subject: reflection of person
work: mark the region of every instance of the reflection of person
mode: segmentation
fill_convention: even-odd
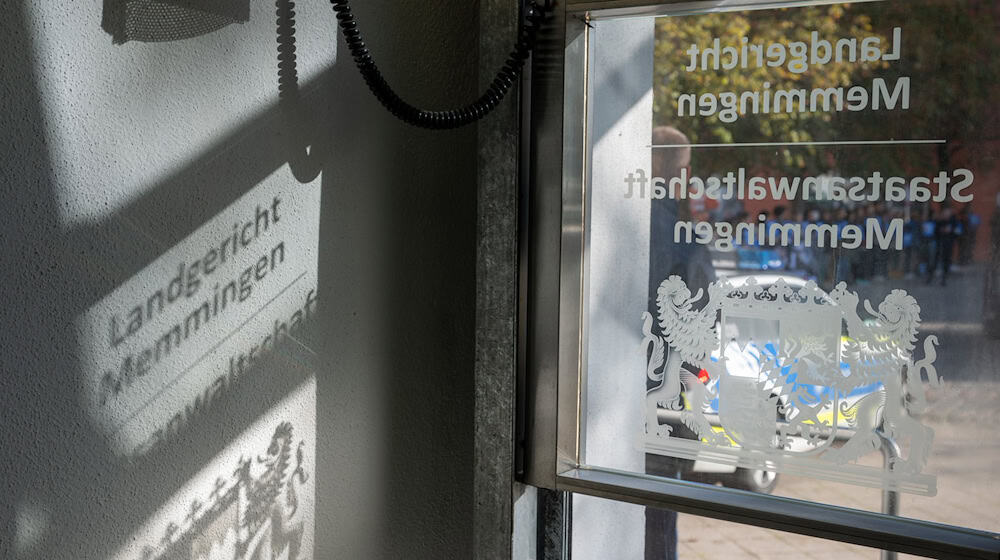
[[[920,225],[919,247],[920,261],[920,272],[921,276],[927,276],[930,271],[931,263],[936,249],[935,240],[935,231],[936,223],[934,210],[928,206],[924,208]]]
[[[903,232],[903,276],[907,279],[911,278],[915,265],[916,260],[917,242],[919,234],[919,222],[914,217],[912,212],[907,212],[904,223]]]
[[[834,283],[845,282],[849,283],[853,281],[853,272],[855,256],[853,251],[847,251],[839,244],[834,253]],[[835,224],[837,225],[838,238],[843,238],[843,232],[847,225],[852,223],[851,215],[846,208],[838,208]]]
[[[941,217],[935,224],[935,239],[937,247],[928,270],[926,281],[929,285],[932,281],[939,262],[942,268],[941,285],[945,287],[951,266],[956,238],[961,234],[961,226],[958,220],[954,215],[952,208],[947,207],[942,210]]]
[[[984,326],[987,333],[992,337],[1000,337],[1000,306],[998,302],[1000,295],[997,290],[998,280],[1000,276],[1000,194],[996,194],[995,206],[989,220],[989,257],[986,272],[984,295]]]
[[[973,259],[973,252],[977,237],[979,225],[981,220],[978,214],[971,210],[971,205],[965,205],[959,213],[959,219],[962,226],[963,233],[959,242],[959,264],[965,266],[971,263]]]
[[[675,223],[679,220],[685,221],[692,219],[688,199],[677,200],[668,197],[661,200],[653,200],[651,205],[649,311],[656,316],[655,302],[656,290],[660,283],[670,275],[678,275],[685,279],[687,286],[695,293],[700,288],[704,288],[716,278],[706,246],[695,243],[677,243],[673,237]],[[653,150],[652,165],[653,176],[663,178],[667,181],[680,176],[681,170],[687,170],[690,177],[690,148],[684,145],[688,143],[687,137],[675,128],[660,126],[653,130],[653,145],[683,145],[679,148],[658,148]]]
[[[651,201],[650,228],[650,262],[648,311],[657,317],[656,294],[660,283],[671,275],[681,276],[694,294],[700,289],[707,290],[709,284],[716,279],[707,246],[691,243],[677,243],[672,236],[676,221],[691,219],[687,200],[666,199]],[[690,171],[690,149],[687,137],[673,127],[658,127],[653,130],[652,144],[659,146],[667,145],[682,146],[675,148],[654,148],[652,156],[652,174],[667,180],[680,176],[682,170]],[[674,560],[677,556],[677,512],[647,507],[646,511],[645,560]],[[687,463],[683,460],[651,454],[646,454],[646,473],[679,479]],[[674,437],[683,435],[675,430]]]

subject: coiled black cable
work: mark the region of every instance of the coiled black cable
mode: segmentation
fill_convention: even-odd
[[[464,126],[482,118],[496,108],[516,81],[526,60],[536,44],[538,31],[548,12],[533,1],[527,6],[517,41],[507,60],[484,93],[474,102],[457,110],[443,111],[429,111],[414,107],[399,97],[382,76],[362,38],[348,0],[330,0],[349,49],[359,70],[372,93],[396,117],[414,126],[431,129],[449,129]]]

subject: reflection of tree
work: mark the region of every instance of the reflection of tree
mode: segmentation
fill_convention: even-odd
[[[992,111],[990,97],[996,72],[997,12],[990,0],[935,0],[929,1],[863,3],[660,18],[656,25],[656,53],[654,73],[654,125],[673,125],[685,132],[694,144],[765,141],[816,141],[858,139],[949,139],[949,145],[931,149],[909,147],[850,151],[850,161],[836,161],[843,173],[876,169],[892,173],[916,173],[948,168],[952,152],[986,136]],[[872,78],[881,77],[891,84],[904,75],[911,78],[911,109],[904,111],[785,113],[743,115],[731,125],[720,121],[718,117],[676,117],[678,97],[681,93],[714,93],[759,90],[766,80],[775,89],[804,89],[860,86],[869,87]],[[903,27],[901,60],[893,62],[835,62],[811,67],[801,75],[790,72],[786,66],[685,72],[690,57],[685,52],[690,45],[709,46],[717,36],[723,45],[739,45],[743,36],[755,43],[809,41],[813,31],[832,43],[841,38],[877,36],[886,49],[895,26]],[[754,154],[754,164],[791,172],[822,172],[830,169],[826,148],[800,147]],[[733,150],[696,151],[696,167],[706,174],[748,164],[743,153]]]
[[[885,115],[881,118],[860,120],[858,127],[873,135],[881,131],[882,137],[947,139],[948,144],[935,147],[936,157],[913,149],[894,152],[863,152],[860,163],[874,169],[879,168],[902,171],[920,172],[951,168],[952,156],[960,149],[972,150],[972,161],[978,161],[984,147],[981,142],[991,136],[996,125],[991,95],[1000,66],[996,59],[998,43],[996,6],[994,0],[937,0],[932,2],[885,2],[877,11],[884,22],[897,22],[905,27],[907,35],[902,58],[882,73],[888,78],[910,76],[914,85],[912,109],[901,116]]]
[[[683,92],[719,94],[728,91],[760,90],[764,82],[769,82],[773,89],[789,89],[848,86],[856,83],[886,63],[868,63],[832,62],[799,74],[789,71],[787,66],[724,70],[684,71],[690,57],[684,52],[692,44],[708,47],[717,36],[723,45],[739,45],[743,36],[756,43],[804,41],[809,44],[811,31],[818,31],[820,37],[834,43],[841,37],[859,37],[872,34],[871,18],[852,6],[831,5],[779,10],[722,13],[680,18],[661,18],[657,21],[654,76],[654,118],[657,124],[673,124],[687,134],[693,143],[725,143],[737,141],[803,141],[824,139],[834,113],[785,113],[744,115],[733,124],[723,123],[715,116],[704,118],[676,118],[678,95]],[[785,150],[771,165],[786,168],[814,167],[808,158],[816,155],[815,150]],[[709,161],[697,162],[702,172],[732,169],[739,154],[721,150]]]

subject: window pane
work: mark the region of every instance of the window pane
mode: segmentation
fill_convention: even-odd
[[[596,19],[589,34],[588,161],[584,317],[582,457],[587,465],[676,477],[874,511],[883,511],[883,490],[899,494],[898,515],[1000,532],[1000,497],[987,490],[999,483],[1000,441],[994,427],[1000,419],[1000,212],[996,92],[999,6],[980,0],[911,0],[836,4],[625,19]]]

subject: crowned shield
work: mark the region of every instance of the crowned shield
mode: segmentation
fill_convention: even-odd
[[[724,298],[721,305],[719,346],[716,353],[722,365],[717,389],[719,421],[727,436],[742,448],[767,452],[776,448],[793,453],[813,453],[833,443],[838,420],[839,392],[833,389],[837,376],[841,376],[840,357],[842,322],[839,311],[828,301],[801,287],[796,290],[782,279],[765,288],[752,278]]]
[[[924,338],[924,359],[914,360],[920,309],[912,295],[895,289],[876,307],[864,300],[865,319],[858,314],[859,298],[842,283],[828,294],[813,282],[781,277],[760,281],[752,276],[738,283],[723,279],[708,286],[706,299],[701,290],[693,296],[679,276],[664,279],[657,291],[657,317],[643,313],[643,347],[647,357],[644,450],[649,453],[794,474],[931,496],[936,492],[934,476],[922,474],[934,433],[917,418],[925,402],[923,375],[932,387],[940,382],[934,366],[936,337]],[[899,444],[909,442],[905,460],[895,457],[885,470],[857,463],[861,455]]]

